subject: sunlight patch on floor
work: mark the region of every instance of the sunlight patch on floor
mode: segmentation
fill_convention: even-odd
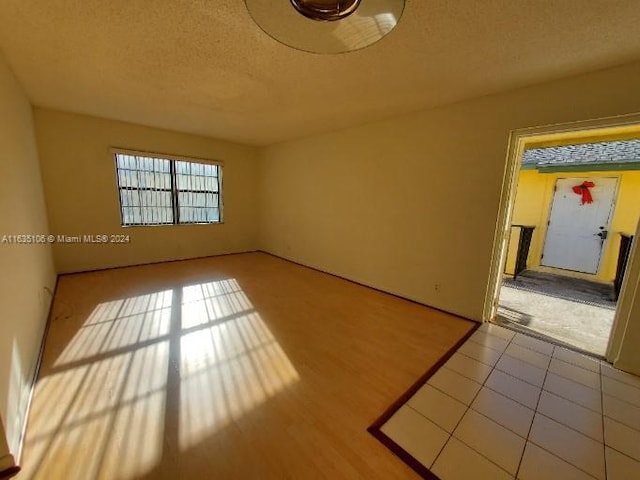
[[[210,323],[224,316],[230,317],[227,321],[184,335],[181,340],[181,359],[180,446],[184,449],[196,444],[205,437],[259,405],[285,387],[299,379],[297,372],[273,336],[235,280],[184,287],[183,292],[182,324],[184,328]]]
[[[29,455],[32,471],[23,473],[28,479],[61,478],[72,479],[103,478],[134,479],[146,474],[162,462],[166,441],[186,450],[244,415],[298,379],[296,370],[235,279],[229,279],[172,288],[153,293],[99,303],[85,320],[58,357],[38,381],[29,421],[37,433],[27,436],[25,448]]]

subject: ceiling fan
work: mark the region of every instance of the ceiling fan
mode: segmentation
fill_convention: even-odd
[[[246,6],[252,18],[263,31],[276,40],[295,49],[314,53],[337,54],[361,49],[378,41],[388,34],[397,24],[403,12],[405,0],[245,0]]]

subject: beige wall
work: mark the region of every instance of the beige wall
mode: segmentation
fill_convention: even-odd
[[[622,296],[616,313],[615,324],[622,323],[621,328],[614,329],[616,333],[611,340],[612,348],[608,359],[613,362],[619,368],[640,375],[640,326],[640,223],[638,223],[635,233],[634,241],[628,263],[623,285]]]
[[[257,249],[257,200],[258,170],[256,149],[223,141],[113,121],[37,108],[35,112],[36,133],[39,146],[50,227],[53,234],[73,235],[129,233],[131,242],[126,245],[54,244],[55,263],[59,273],[73,272],[253,250]],[[224,224],[183,226],[121,227],[114,161],[109,147],[117,147],[153,152],[218,160],[224,162],[223,175]]]
[[[0,243],[0,303],[2,310],[0,321],[0,416],[3,420],[10,452],[16,453],[20,437],[35,367],[52,292],[55,284],[55,274],[50,246]],[[48,229],[33,123],[31,107],[22,89],[0,55],[0,177],[2,184],[0,191],[0,238],[4,235],[34,234],[47,233]],[[4,442],[0,441],[0,456],[2,458]]]
[[[51,233],[74,235],[128,232],[132,242],[127,245],[53,245],[56,266],[61,273],[251,250],[261,247],[269,252],[473,319],[481,320],[509,132],[516,128],[640,111],[640,63],[491,97],[486,97],[369,125],[268,147],[258,162],[258,149],[216,140],[39,108],[35,110],[35,124]],[[108,147],[115,147],[213,159],[224,161],[224,225],[120,228],[114,165]],[[0,260],[5,272],[0,287],[4,316],[0,324],[0,413],[5,420],[10,447],[16,446],[34,364],[55,276],[49,246],[0,246]],[[3,210],[3,231],[9,233],[48,232],[30,108],[22,91],[4,64],[0,64],[0,177],[6,181],[0,199]],[[640,328],[640,318],[626,326],[630,340]],[[640,362],[634,360],[627,368],[634,370]]]
[[[264,150],[261,165],[261,245],[266,251],[476,320],[481,320],[487,285],[509,134],[512,129],[609,116],[640,111],[640,63],[625,66],[498,95],[490,96],[337,132],[271,146]]]

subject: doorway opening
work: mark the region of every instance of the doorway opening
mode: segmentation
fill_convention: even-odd
[[[510,164],[507,168],[507,181],[511,178],[511,185],[503,190],[502,218],[504,222],[495,268],[495,282],[488,320],[594,355],[608,357],[610,339],[616,318],[616,309],[625,275],[633,237],[640,214],[640,124],[636,123],[603,128],[575,125],[560,131],[533,129],[514,133],[510,147]]]

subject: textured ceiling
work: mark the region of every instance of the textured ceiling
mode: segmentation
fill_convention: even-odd
[[[356,52],[338,55],[309,54],[286,47],[263,33],[253,22],[241,0],[1,0],[0,5],[0,47],[35,105],[210,136],[255,145],[263,145],[376,120],[415,110],[640,60],[640,0],[408,0],[402,19],[394,31],[377,44]]]

